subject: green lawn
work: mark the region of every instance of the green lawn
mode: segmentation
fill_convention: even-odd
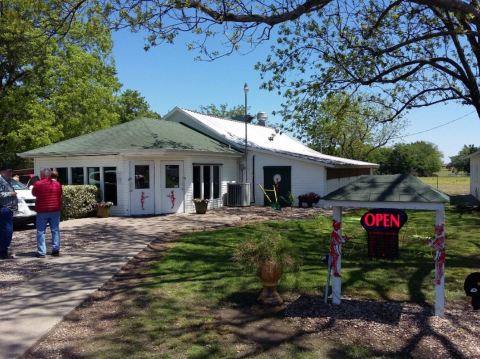
[[[454,195],[467,194],[470,192],[470,177],[463,175],[455,175],[446,169],[444,168],[434,176],[430,177],[419,177],[423,182],[434,187],[439,189],[444,192],[450,195]]]
[[[219,323],[218,312],[220,307],[252,306],[259,291],[259,282],[254,275],[244,273],[230,260],[235,246],[256,230],[259,224],[242,227],[192,234],[181,237],[173,248],[167,252],[162,260],[154,263],[147,274],[149,279],[131,292],[131,299],[126,305],[128,309],[127,319],[121,321],[114,336],[109,335],[92,338],[94,350],[90,355],[96,358],[152,357],[159,358],[226,358],[238,356],[239,344],[232,333]],[[359,224],[360,211],[344,216],[344,233],[354,238],[344,246],[342,264],[343,294],[353,297],[433,303],[433,284],[434,268],[431,249],[425,244],[425,240],[432,235],[435,216],[433,212],[409,212],[409,220],[401,233],[401,255],[397,261],[367,259],[365,236]],[[269,222],[265,224],[270,230],[282,232],[299,247],[303,260],[300,272],[286,275],[281,283],[280,291],[285,297],[294,293],[321,294],[325,285],[326,269],[322,260],[328,249],[331,219],[326,216],[310,220]],[[463,291],[463,281],[467,274],[478,269],[480,258],[480,216],[478,212],[460,215],[449,208],[447,212],[447,242],[446,287],[447,307],[466,300]],[[278,357],[297,357],[312,358],[321,356],[321,352],[292,353],[286,343],[284,353]],[[256,352],[255,357],[269,357]]]

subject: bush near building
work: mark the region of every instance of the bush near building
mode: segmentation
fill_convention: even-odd
[[[63,219],[81,218],[91,216],[95,210],[98,196],[99,195],[97,186],[92,185],[63,185],[63,193],[62,210],[61,215]]]

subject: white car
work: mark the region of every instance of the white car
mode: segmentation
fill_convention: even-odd
[[[33,196],[32,191],[26,186],[18,181],[12,180],[11,182],[13,187],[17,193],[18,203],[18,210],[14,214],[14,222],[30,223],[34,223],[36,218],[35,203],[35,196]]]

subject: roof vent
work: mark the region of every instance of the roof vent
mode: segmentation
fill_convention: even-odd
[[[257,124],[261,126],[266,126],[266,121],[267,123],[268,116],[266,112],[259,112],[257,115]]]

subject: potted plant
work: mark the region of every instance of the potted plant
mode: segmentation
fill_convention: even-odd
[[[209,201],[210,200],[206,199],[195,198],[193,200],[195,207],[196,213],[199,214],[205,214],[207,210]]]
[[[312,207],[313,205],[318,203],[320,199],[320,196],[317,194],[313,192],[312,192],[298,196],[299,206],[301,208],[303,207],[303,203],[304,203],[308,206],[306,207]]]
[[[266,232],[268,231],[260,231],[243,242],[234,250],[234,260],[248,271],[255,271],[260,278],[263,288],[257,300],[263,304],[272,305],[279,305],[284,302],[277,291],[277,285],[283,273],[287,270],[298,270],[298,258],[297,251],[293,243],[279,233]]]
[[[109,217],[110,209],[113,205],[113,202],[108,201],[108,202],[101,201],[96,204],[97,213],[97,217],[101,218],[105,218]]]

